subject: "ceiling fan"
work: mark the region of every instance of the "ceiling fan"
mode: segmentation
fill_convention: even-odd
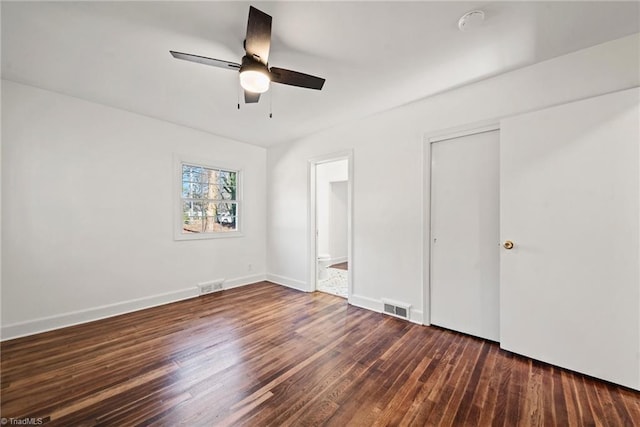
[[[244,90],[245,103],[258,103],[261,94],[268,90],[271,82],[312,89],[321,90],[326,79],[290,70],[268,66],[268,60],[271,38],[271,29],[272,17],[250,5],[246,37],[244,44],[246,54],[242,59],[242,64],[185,53],[170,51],[171,55],[175,58],[217,67],[239,71],[240,84]]]

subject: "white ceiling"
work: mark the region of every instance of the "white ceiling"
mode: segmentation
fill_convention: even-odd
[[[261,146],[287,141],[351,120],[385,110],[477,80],[640,31],[638,2],[223,2],[2,2],[2,77]],[[239,81],[236,72],[172,59],[169,49],[240,63],[248,11],[250,4],[273,16],[270,65],[317,75],[328,79],[322,92],[275,84],[258,104],[237,106]],[[472,9],[484,9],[487,19],[482,27],[463,33],[456,28],[459,17]],[[271,102],[274,118],[268,117]]]

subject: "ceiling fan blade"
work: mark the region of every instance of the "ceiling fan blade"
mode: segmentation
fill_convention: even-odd
[[[175,58],[207,65],[228,69],[237,70],[240,68],[240,64],[211,58],[190,54],[172,51],[170,51],[171,55]]]
[[[272,17],[269,15],[251,6],[250,6],[245,43],[245,49],[247,54],[266,65],[268,61],[270,46]]]
[[[325,79],[318,77],[298,72],[279,68],[273,67],[270,69],[271,75],[271,81],[277,83],[285,84],[295,86],[312,89],[321,90],[325,82]]]
[[[251,92],[245,90],[244,93],[245,103],[256,103],[259,101],[260,95],[259,93],[255,93]]]

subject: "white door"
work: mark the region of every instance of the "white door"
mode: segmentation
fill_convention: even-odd
[[[499,132],[495,130],[431,143],[431,261],[430,270],[431,324],[496,341],[499,337],[499,255],[500,251],[499,226]]]
[[[556,365],[638,389],[640,385],[639,198],[639,89],[632,89],[543,110],[504,120],[501,124],[501,239],[514,241],[513,250],[501,249],[501,320],[500,343],[505,349]]]

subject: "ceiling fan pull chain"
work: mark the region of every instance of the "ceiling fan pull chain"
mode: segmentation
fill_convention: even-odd
[[[237,109],[240,110],[240,87],[238,83],[237,88]]]
[[[273,90],[271,90],[269,94],[270,101],[269,112],[269,117],[271,118],[273,117],[272,112],[272,108],[273,94]]]

